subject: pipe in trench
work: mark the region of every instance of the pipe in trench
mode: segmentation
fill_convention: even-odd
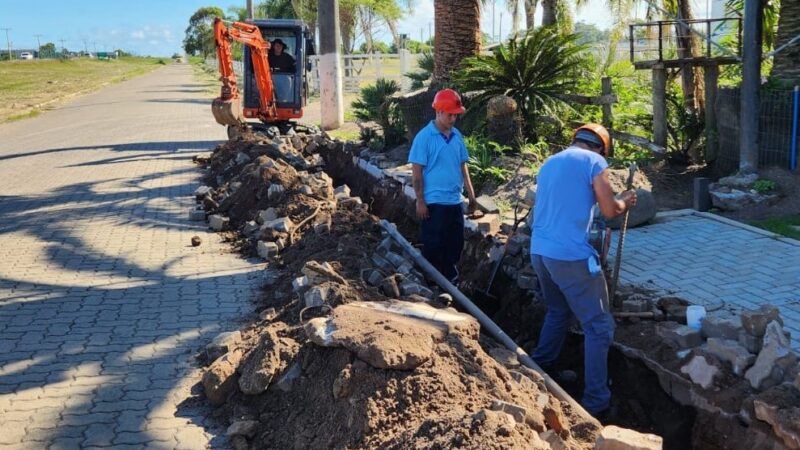
[[[600,422],[592,416],[573,398],[562,388],[540,367],[536,364],[524,350],[520,347],[490,318],[430,264],[417,249],[412,246],[397,229],[396,225],[383,219],[379,222],[387,232],[414,260],[422,269],[428,275],[441,287],[451,294],[456,301],[478,320],[483,329],[487,331],[489,335],[505,345],[508,349],[515,353],[520,363],[537,372],[544,378],[546,388],[560,400],[569,403],[571,407],[582,419],[596,425],[599,429],[603,427]]]

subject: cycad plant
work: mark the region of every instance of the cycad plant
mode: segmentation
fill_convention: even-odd
[[[590,58],[586,47],[577,43],[578,36],[574,34],[561,34],[551,28],[541,27],[529,31],[521,40],[510,40],[500,46],[490,55],[482,55],[465,59],[460,70],[453,76],[459,89],[475,94],[469,96],[470,113],[483,114],[480,107],[487,104],[489,99],[498,95],[505,95],[513,98],[518,103],[520,114],[528,127],[536,116],[547,115],[556,116],[559,108],[566,105],[558,96],[571,92],[586,69]],[[525,134],[531,134],[532,130],[527,129]]]
[[[420,71],[403,74],[412,80],[411,89],[419,89],[423,87],[425,82],[429,80],[433,72],[434,66],[434,61],[432,51],[423,51],[417,62]]]
[[[392,96],[401,90],[399,84],[393,80],[381,79],[377,80],[375,85],[370,85],[362,88],[358,99],[352,103],[353,114],[357,120],[365,122],[372,121],[376,123],[382,128],[385,146],[390,147],[403,141],[405,133],[405,126],[396,100]]]

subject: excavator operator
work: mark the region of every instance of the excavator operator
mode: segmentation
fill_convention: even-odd
[[[286,48],[286,44],[278,37],[271,42],[268,58],[269,65],[272,70],[278,72],[287,72],[294,73],[296,68],[294,57],[288,53],[285,52]]]

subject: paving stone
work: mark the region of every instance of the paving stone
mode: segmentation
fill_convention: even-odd
[[[747,310],[742,312],[740,316],[742,326],[747,333],[751,335],[759,338],[764,336],[768,323],[772,321],[777,321],[780,325],[784,324],[780,316],[780,312],[778,308],[772,305],[762,305],[756,310]]]
[[[264,259],[270,259],[278,254],[279,250],[278,246],[275,242],[271,242],[259,241],[257,245],[257,252],[260,257]]]
[[[640,433],[633,430],[610,425],[603,428],[598,437],[594,449],[597,450],[658,450],[662,449],[663,443],[663,438],[653,434]]]
[[[756,356],[743,347],[736,341],[714,338],[709,338],[707,341],[706,351],[707,351],[721,360],[726,361],[731,364],[734,374],[741,376],[745,373],[743,372],[754,363]]]
[[[209,227],[216,231],[221,231],[227,228],[230,221],[230,219],[226,217],[216,214],[209,216],[208,221],[209,219]]]
[[[741,323],[739,319],[734,317],[727,317],[711,315],[708,315],[701,320],[701,325],[702,333],[705,338],[712,338],[710,337],[733,340],[738,340],[738,335],[741,328]]]
[[[690,327],[673,322],[663,322],[656,325],[656,334],[660,337],[667,343],[673,347],[679,349],[686,349],[700,346],[703,342],[702,336],[700,330],[696,330]]]
[[[712,385],[715,378],[718,374],[719,370],[716,366],[709,364],[704,356],[695,355],[690,362],[681,368],[681,372],[689,376],[693,383],[700,385],[704,389],[708,389]]]
[[[776,371],[776,367],[780,369],[779,365],[789,367],[794,365],[797,361],[797,357],[791,350],[789,341],[783,332],[781,325],[776,321],[772,321],[767,326],[766,331],[764,336],[763,347],[756,360],[754,365],[745,373],[745,377],[754,389],[762,389],[780,383],[783,379],[776,380],[771,378]]]

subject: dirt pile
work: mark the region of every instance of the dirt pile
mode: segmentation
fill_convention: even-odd
[[[599,430],[547,392],[539,374],[519,365],[515,357],[478,332],[478,324],[447,306],[448,299],[424,278],[412,261],[385,233],[362,201],[323,173],[319,149],[331,151],[343,145],[320,136],[290,136],[273,139],[249,134],[218,147],[209,160],[209,187],[198,189],[198,199],[224,229],[239,232],[232,236],[246,252],[257,252],[267,260],[264,294],[259,301],[259,318],[236,339],[225,342],[222,356],[210,361],[202,383],[210,401],[219,406],[215,416],[229,424],[228,435],[235,448],[566,448],[571,449],[592,448]]]

